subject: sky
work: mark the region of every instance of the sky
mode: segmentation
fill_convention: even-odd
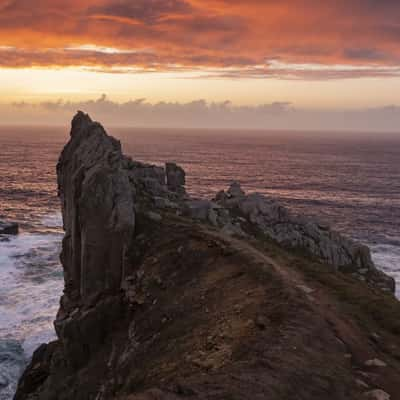
[[[95,118],[115,125],[132,126],[245,127],[264,129],[303,129],[400,131],[400,2],[396,0],[245,0],[35,0],[0,0],[0,118],[2,124],[39,123],[64,123],[78,107],[94,114]]]

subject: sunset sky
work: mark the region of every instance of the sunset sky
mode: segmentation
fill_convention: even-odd
[[[52,113],[54,117],[81,105],[90,108],[102,106],[102,110],[129,107],[133,104],[153,109],[161,105],[180,110],[194,107],[252,113],[298,113],[305,122],[317,116],[323,121],[347,115],[350,128],[357,128],[353,119],[374,115],[374,127],[394,131],[399,121],[400,86],[400,2],[396,0],[338,0],[334,1],[296,0],[68,0],[0,0],[0,115],[5,123],[12,123],[16,115],[23,115],[27,122]],[[118,118],[129,124],[129,118],[119,110]]]

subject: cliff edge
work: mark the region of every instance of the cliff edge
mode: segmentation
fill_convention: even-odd
[[[86,114],[79,112],[72,121],[71,135],[57,165],[58,183],[65,232],[61,257],[64,273],[65,287],[55,325],[58,340],[38,348],[19,383],[15,400],[83,400],[272,399],[397,399],[400,379],[400,303],[393,297],[394,281],[374,267],[368,248],[339,234],[320,222],[293,214],[275,200],[258,194],[245,194],[237,182],[211,200],[189,198],[185,190],[185,172],[175,163],[167,163],[165,168],[141,163],[123,155],[120,144]]]

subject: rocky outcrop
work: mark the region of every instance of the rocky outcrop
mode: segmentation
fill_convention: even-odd
[[[295,216],[274,200],[255,194],[246,194],[237,183],[226,192],[220,192],[214,200],[192,199],[184,192],[185,174],[179,166],[172,164],[161,167],[137,162],[122,154],[120,143],[105,132],[101,126],[80,111],[72,121],[71,136],[60,157],[57,170],[65,233],[61,257],[65,280],[65,288],[55,324],[58,340],[38,349],[20,381],[15,400],[56,400],[223,399],[308,399],[355,400],[379,387],[392,394],[399,380],[399,357],[388,355],[389,347],[381,345],[381,337],[388,337],[398,347],[400,306],[392,296],[375,290],[383,281],[373,281],[372,276],[376,271],[366,248],[313,221]],[[366,270],[367,286],[336,271],[339,267],[352,271]],[[315,281],[305,275],[310,263],[310,254],[314,257],[323,277]],[[365,362],[376,359],[385,361],[385,374],[369,374],[368,369],[377,367]],[[276,259],[269,255],[271,240],[280,245]],[[285,248],[306,250],[309,258],[286,252]],[[365,329],[373,318],[374,339]],[[363,386],[355,384],[362,378]]]
[[[217,196],[217,203],[224,208],[229,210],[232,215],[240,215],[244,217],[247,223],[255,227],[261,232],[278,243],[288,248],[301,249],[335,267],[350,267],[370,269],[374,267],[368,248],[330,229],[327,225],[316,222],[310,218],[292,215],[290,211],[274,199],[257,193],[245,194],[241,189],[239,184],[234,183],[226,193],[220,192]]]
[[[57,333],[63,344],[70,365],[77,367],[85,362],[100,344],[119,315],[121,306],[119,293],[132,272],[127,264],[128,253],[135,251],[134,237],[137,213],[152,213],[153,220],[157,214],[149,210],[154,208],[155,203],[160,205],[163,200],[164,207],[174,207],[180,196],[177,185],[183,182],[178,179],[168,186],[164,168],[136,162],[122,154],[120,142],[108,136],[101,125],[92,121],[88,115],[79,112],[72,121],[70,140],[62,152],[57,168],[59,195],[62,207],[63,221],[65,233],[61,257],[64,272],[65,288],[55,325]],[[180,168],[175,165],[174,170],[178,176]],[[171,184],[174,190],[170,192]]]
[[[227,191],[220,191],[212,201],[201,199],[187,199],[182,210],[183,214],[193,219],[208,223],[220,229],[225,234],[244,238],[259,237],[263,236],[277,243],[285,248],[302,252],[323,262],[335,269],[350,273],[362,281],[367,281],[372,285],[386,291],[395,292],[395,283],[393,279],[377,269],[372,260],[369,248],[333,230],[327,225],[308,217],[295,215],[275,199],[256,193],[245,194],[239,183],[234,182]]]
[[[108,136],[101,125],[92,121],[88,115],[80,112],[72,120],[71,139],[62,152],[57,168],[59,194],[61,201],[65,234],[61,258],[64,270],[66,288],[62,304],[69,311],[77,304],[88,302],[104,293],[111,294],[118,292],[124,279],[128,273],[125,263],[126,256],[135,230],[135,214],[142,209],[151,207],[152,203],[162,204],[166,207],[174,207],[179,198],[177,194],[184,183],[184,174],[182,169],[174,164],[167,164],[167,176],[164,168],[140,163],[122,155],[120,142]]]
[[[215,199],[220,215],[215,218],[216,224],[222,227],[231,226],[233,221],[245,231],[254,232],[254,227],[260,233],[286,248],[299,250],[326,263],[335,268],[339,268],[343,271],[353,273],[362,280],[366,280],[384,290],[394,292],[395,286],[394,280],[376,269],[372,260],[369,248],[333,230],[327,225],[306,217],[294,215],[285,207],[274,199],[257,193],[246,194],[236,182],[231,185],[227,192],[222,191],[218,193]],[[228,210],[230,218],[226,216]]]
[[[174,192],[183,193],[185,192],[186,175],[184,170],[181,167],[174,163],[169,162],[166,165],[167,184],[169,189],[170,190]]]
[[[19,232],[19,227],[17,223],[10,222],[0,221],[0,235],[17,235]]]
[[[134,195],[127,172],[123,167],[123,158],[120,143],[106,134],[100,125],[92,122],[88,116],[79,112],[72,121],[71,138],[62,153],[57,167],[59,194],[61,201],[65,234],[61,258],[64,270],[65,284],[65,293],[62,303],[67,312],[77,304],[87,301],[103,292],[116,293],[120,288],[124,267],[124,260],[135,226]]]

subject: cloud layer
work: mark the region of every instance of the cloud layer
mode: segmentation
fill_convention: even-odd
[[[274,77],[319,79],[361,76],[400,76],[400,24],[400,2],[393,0],[338,0],[329,2],[309,0],[134,0],[61,0],[36,0],[34,7],[31,0],[0,0],[0,67],[54,66],[86,66],[114,72],[128,72],[132,70],[205,70],[214,76],[241,77]],[[284,66],[276,69],[277,62]]]
[[[150,103],[143,99],[138,99],[122,103],[113,102],[104,95],[96,100],[77,102],[64,101],[46,102],[36,104],[24,102],[0,105],[0,119],[4,125],[18,124],[22,121],[27,121],[31,124],[67,125],[76,111],[81,110],[89,113],[94,118],[109,126],[151,127],[168,128],[222,128],[226,129],[301,130],[334,131],[383,132],[399,132],[400,120],[400,107],[392,106],[378,108],[360,109],[342,111],[334,110],[325,110],[299,109],[288,103],[279,102],[257,106],[236,106],[228,101],[220,103],[208,103],[202,100],[186,103],[170,102]]]

